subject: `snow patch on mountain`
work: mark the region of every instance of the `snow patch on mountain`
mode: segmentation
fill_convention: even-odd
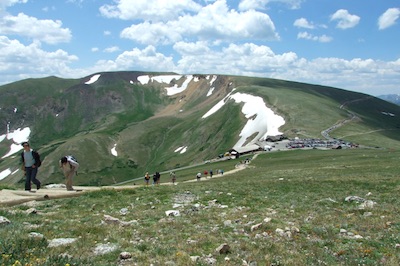
[[[11,170],[9,168],[0,172],[0,180],[1,180],[5,178],[9,175],[11,174]]]
[[[116,158],[118,155],[118,154],[116,150],[116,148],[117,144],[114,144],[114,146],[111,150],[111,154],[115,156]]]
[[[151,82],[155,81],[159,83],[163,83],[170,84],[174,79],[177,80],[181,79],[184,76],[180,75],[167,75],[155,76],[151,77],[147,75],[145,75],[137,77],[137,80],[142,84],[140,85],[145,85]],[[193,79],[196,83],[198,80],[196,77],[194,80],[193,75],[185,75],[184,77],[186,78],[182,85],[182,86],[179,87],[176,83],[174,86],[170,87],[164,87],[167,91],[167,95],[170,96],[177,94],[186,90],[189,84]]]
[[[8,153],[1,157],[2,159],[10,156],[23,149],[23,148],[20,144],[23,142],[28,141],[31,131],[29,127],[22,128],[24,129],[18,128],[19,129],[12,131],[14,132],[7,132],[7,134],[1,135],[0,136],[0,142],[4,140],[6,138],[13,141],[11,145]]]
[[[100,77],[102,75],[98,74],[95,74],[97,75],[93,75],[89,80],[90,81],[85,82],[85,84],[92,84],[96,82]]]
[[[248,120],[246,124],[239,135],[240,137],[239,141],[235,144],[233,148],[237,148],[253,144],[259,140],[264,139],[268,136],[274,136],[283,134],[278,129],[286,123],[282,116],[277,115],[269,108],[265,104],[264,100],[260,97],[242,93],[234,93],[235,89],[226,96],[206,113],[202,118],[205,119],[219,110],[232,98],[237,103],[243,103],[242,112]],[[248,138],[254,134],[258,134],[251,141],[244,145],[248,139]]]
[[[177,153],[175,152],[180,152],[180,154],[182,154],[186,152],[188,147],[186,146],[182,146],[178,148],[173,152]]]

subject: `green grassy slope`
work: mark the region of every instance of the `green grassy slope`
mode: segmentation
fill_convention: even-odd
[[[377,146],[385,148],[399,148],[400,107],[367,95],[334,88],[272,79],[230,76],[220,76],[215,83],[216,89],[211,97],[206,96],[210,86],[204,75],[187,91],[172,97],[167,96],[163,88],[172,84],[151,83],[145,86],[135,82],[137,77],[145,72],[104,72],[98,81],[92,84],[83,84],[91,77],[86,77],[79,80],[66,80],[53,77],[42,79],[32,79],[1,86],[0,113],[0,120],[4,127],[11,121],[11,129],[28,126],[32,129],[31,140],[32,146],[41,152],[44,161],[39,175],[45,183],[62,182],[62,177],[57,166],[59,158],[66,153],[72,153],[78,158],[81,164],[78,184],[97,185],[111,184],[141,176],[146,172],[165,171],[177,167],[200,163],[218,156],[231,148],[238,141],[240,132],[247,121],[241,111],[241,105],[230,101],[216,113],[205,119],[200,118],[224,97],[233,87],[239,92],[249,93],[263,98],[267,106],[285,119],[285,124],[280,130],[289,137],[312,138],[321,138],[321,131],[354,115],[359,118],[331,132],[332,137],[341,138],[368,146]],[[0,159],[0,170],[8,168],[15,172],[19,167],[18,157]],[[3,182],[15,183],[23,179],[20,171]],[[6,139],[0,143],[0,152],[5,154],[11,142]],[[171,112],[170,106],[182,108],[183,112]],[[180,147],[187,147],[186,153],[173,152]],[[115,144],[118,154],[117,158],[110,153]],[[395,116],[385,115],[381,112],[396,114]],[[181,84],[183,80],[173,82]],[[180,100],[185,103],[179,106]]]
[[[162,265],[166,264],[185,265],[208,265],[211,258],[216,265],[241,265],[245,262],[260,265],[399,265],[400,224],[399,203],[400,178],[398,172],[399,151],[390,151],[367,149],[315,151],[314,150],[264,153],[253,160],[247,169],[222,177],[200,182],[180,183],[175,186],[155,186],[118,190],[103,190],[87,193],[80,197],[36,202],[37,215],[27,213],[27,205],[0,208],[0,214],[12,222],[0,227],[0,264],[9,265],[20,264],[67,265],[114,265],[119,259],[120,252],[129,252],[133,262],[139,265]],[[48,247],[48,241],[59,238],[72,238],[76,241],[66,246]],[[372,202],[371,207],[360,208],[361,203],[344,201],[348,196],[356,196]],[[223,243],[229,244],[230,253],[220,254],[214,250]],[[115,247],[105,254],[94,255],[95,247]],[[180,210],[180,217],[165,216],[168,210]],[[106,215],[116,218],[121,222],[105,223]],[[34,230],[43,237],[28,237],[32,230],[30,225],[35,226]],[[185,172],[178,172],[178,178],[185,176]],[[192,261],[191,256],[198,256],[196,263]],[[67,250],[69,256],[58,256]],[[133,222],[123,227],[122,222]],[[180,207],[172,207],[179,202]]]

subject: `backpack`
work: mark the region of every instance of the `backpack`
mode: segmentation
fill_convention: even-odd
[[[68,156],[64,156],[66,157],[68,162],[69,162],[71,166],[72,164],[75,168],[76,175],[78,175],[77,170],[79,168],[79,164],[77,160],[74,156],[70,155],[66,155]]]
[[[79,167],[79,164],[77,160],[74,156],[70,155],[66,155],[68,156],[65,156],[69,162],[72,162],[75,166],[76,168]]]

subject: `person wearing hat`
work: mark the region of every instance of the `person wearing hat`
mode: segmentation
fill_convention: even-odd
[[[41,163],[40,156],[38,152],[30,148],[30,146],[28,142],[23,142],[22,145],[24,149],[24,150],[21,154],[22,169],[25,171],[25,190],[27,191],[31,191],[31,185],[32,181],[36,186],[38,191],[40,189],[41,185],[41,183],[36,177],[38,170],[38,169],[41,165]]]

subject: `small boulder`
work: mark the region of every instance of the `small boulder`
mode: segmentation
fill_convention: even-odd
[[[9,220],[5,217],[4,216],[0,216],[0,227],[2,225],[6,225],[11,223],[10,220]]]
[[[219,254],[226,254],[230,253],[230,246],[228,244],[224,243],[222,244],[218,247],[216,248],[216,252]]]

